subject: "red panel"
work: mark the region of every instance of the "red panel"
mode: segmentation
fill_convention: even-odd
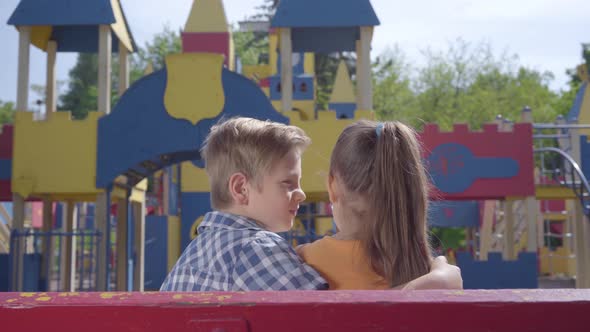
[[[450,200],[459,199],[467,199],[471,200],[482,199],[501,199],[508,196],[534,196],[535,192],[533,169],[533,156],[532,125],[527,123],[516,123],[512,132],[498,132],[496,124],[485,124],[482,131],[477,132],[469,131],[467,125],[455,125],[453,132],[441,132],[437,125],[430,124],[425,126],[424,131],[420,134],[425,150],[425,159],[437,146],[448,143],[454,143],[464,145],[477,157],[511,158],[517,161],[519,168],[518,175],[509,178],[481,179],[475,180],[471,186],[463,192],[455,193],[444,193],[436,189],[433,193],[433,198]]]
[[[410,292],[388,291],[319,291],[224,293],[207,292],[191,293],[0,293],[0,320],[3,331],[82,331],[86,332],[121,331],[292,331],[473,331],[587,331],[590,306],[590,290],[509,290],[487,291],[418,291]]]
[[[207,53],[216,53],[225,55],[225,65],[228,65],[229,53],[229,39],[230,37],[229,33],[222,32],[220,33],[182,33],[183,53],[196,53],[200,52]]]
[[[5,201],[9,202],[12,201],[11,182],[9,181],[4,180],[0,180],[0,201]]]
[[[13,133],[14,127],[11,125],[5,125],[0,128],[0,159],[12,159],[13,152]]]
[[[560,213],[566,210],[565,201],[566,200],[543,200],[541,201],[540,202],[540,207],[542,212],[558,212]]]

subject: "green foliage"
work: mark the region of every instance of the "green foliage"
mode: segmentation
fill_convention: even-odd
[[[0,125],[7,124],[12,124],[14,120],[15,106],[13,102],[4,102],[0,100]]]
[[[477,129],[484,123],[491,122],[499,114],[511,120],[519,120],[522,108],[528,106],[532,108],[534,121],[541,122],[553,122],[558,114],[564,114],[565,110],[560,103],[561,95],[550,90],[549,83],[554,77],[551,73],[534,70],[519,65],[517,56],[504,54],[495,56],[491,46],[485,43],[474,45],[459,39],[449,45],[448,50],[435,52],[430,49],[424,51],[424,65],[416,69],[406,62],[403,53],[397,48],[388,51],[380,56],[373,68],[374,82],[374,108],[379,118],[403,120],[419,128],[424,123],[437,123],[442,129],[450,129],[454,123],[467,123],[472,128]]]
[[[68,91],[61,96],[58,110],[71,111],[73,118],[78,119],[85,118],[88,112],[97,110],[97,91],[98,69],[98,59],[96,54],[79,54],[76,65],[70,70],[69,77]],[[144,71],[148,64],[152,64],[155,71],[161,69],[164,65],[166,55],[172,53],[177,53],[181,52],[181,46],[180,33],[164,26],[164,30],[160,33],[155,35],[152,41],[147,43],[144,48],[140,48],[136,54],[131,55],[129,60],[130,64],[130,84],[140,78],[144,75]],[[119,72],[119,60],[115,53],[111,60],[111,69],[112,73],[111,90],[111,105],[115,105],[118,100]]]
[[[154,70],[158,70],[163,68],[165,64],[165,58],[167,54],[182,53],[182,44],[180,34],[180,30],[177,31],[172,29],[168,26],[164,26],[163,31],[154,36],[151,42],[147,42],[145,46],[139,49],[136,55],[133,56],[131,62],[132,68],[139,69],[139,73],[140,77],[146,67],[150,64],[153,66]]]
[[[269,46],[268,34],[264,33],[244,32],[235,31],[232,33],[235,49],[235,53],[240,59],[242,65],[256,65],[264,62],[263,55],[265,55],[267,59]]]

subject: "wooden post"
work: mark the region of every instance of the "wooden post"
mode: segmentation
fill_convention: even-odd
[[[514,209],[513,211],[514,203],[512,200],[507,199],[504,203],[504,223],[505,227],[504,230],[503,260],[515,260],[514,245]]]
[[[77,230],[76,223],[76,210],[77,212],[76,203],[72,201],[68,201],[66,204],[66,213],[65,232],[69,234],[63,238],[64,240],[65,254],[63,259],[64,263],[63,268],[64,269],[63,290],[69,292],[75,291],[76,259],[76,238],[71,234]]]
[[[492,230],[494,221],[494,213],[496,202],[487,199],[484,203],[483,222],[480,231],[479,260],[486,261],[488,258],[488,254],[491,246],[491,242],[493,234]]]
[[[535,197],[531,196],[525,198],[526,209],[527,227],[527,252],[537,253],[538,249],[537,235],[538,235],[537,223],[538,217],[537,219],[538,204]]]
[[[97,195],[95,211],[95,222],[97,230],[99,231],[101,235],[98,240],[97,247],[97,258],[96,281],[96,291],[107,291],[107,285],[106,271],[107,263],[107,238],[109,235],[107,232],[107,224],[109,221],[109,214],[107,204],[107,194],[103,192]]]
[[[574,201],[575,208],[574,209],[574,220],[573,225],[574,241],[576,260],[576,288],[587,288],[588,286],[586,283],[587,276],[586,275],[586,269],[587,259],[588,253],[585,252],[585,246],[584,241],[586,240],[584,237],[584,223],[588,221],[585,219],[581,203],[577,198]]]
[[[14,291],[23,291],[23,269],[25,250],[25,238],[22,236],[24,232],[24,222],[25,206],[24,198],[20,195],[16,193],[13,193],[13,229],[19,232],[19,236],[13,242],[14,246],[10,248],[14,255],[12,270],[12,278],[11,289]]]
[[[116,291],[127,291],[128,265],[127,239],[128,235],[127,218],[128,212],[128,204],[127,199],[123,198],[117,199],[117,212],[116,235],[116,253],[117,257],[116,262]]]
[[[132,205],[134,212],[135,237],[134,244],[135,257],[133,291],[144,291],[145,259],[145,200],[141,202],[133,202]]]
[[[110,114],[111,75],[111,48],[112,50],[111,31],[109,25],[99,25],[99,43],[98,66],[98,111],[106,114]]]
[[[128,51],[123,43],[119,42],[119,81],[118,92],[119,96],[123,95],[129,86],[129,74],[128,55]]]
[[[282,107],[281,111],[284,113],[292,110],[293,80],[292,57],[292,51],[291,28],[280,28],[280,45],[281,67],[281,97]]]
[[[56,112],[56,68],[57,42],[49,40],[47,47],[47,63],[46,86],[46,99],[45,103],[46,107],[46,118],[52,112]]]
[[[42,257],[41,266],[41,272],[40,270],[41,279],[46,280],[49,289],[49,283],[48,283],[50,275],[51,259],[53,257],[52,240],[50,233],[52,229],[53,223],[53,202],[48,198],[43,198],[43,219],[42,230],[44,234],[41,238]]]
[[[358,45],[357,54],[357,94],[359,102],[357,106],[359,110],[373,110],[373,104],[372,100],[373,96],[371,68],[371,60],[370,56],[373,31],[373,27],[369,26],[364,27],[360,27],[360,40]]]
[[[31,27],[27,26],[19,26],[19,44],[18,67],[17,96],[16,111],[27,111],[28,107],[29,74],[30,49],[31,31]]]

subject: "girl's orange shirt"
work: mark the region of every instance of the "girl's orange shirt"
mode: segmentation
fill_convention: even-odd
[[[328,281],[330,290],[378,290],[390,288],[386,280],[374,272],[370,264],[368,257],[358,241],[354,240],[340,240],[329,237],[325,237],[312,243],[301,246],[297,249],[298,254],[302,257],[305,262],[319,272]]]

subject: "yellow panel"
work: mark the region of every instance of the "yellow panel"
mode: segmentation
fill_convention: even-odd
[[[580,112],[578,122],[580,124],[590,124],[590,84],[588,84],[585,89],[582,103],[580,107]],[[590,129],[581,129],[580,132],[581,135],[590,135]]]
[[[541,247],[539,252],[540,258],[540,268],[542,274],[548,274],[552,275],[561,274],[569,276],[575,276],[575,258],[569,249],[562,247],[558,247],[555,251],[551,251],[546,247]]]
[[[333,218],[329,217],[317,217],[316,219],[315,217],[316,234],[321,235],[319,236],[329,235],[334,235]]]
[[[222,0],[194,0],[188,19],[185,26],[184,32],[230,32]]]
[[[538,186],[535,188],[536,193],[536,197],[538,200],[543,199],[553,199],[557,200],[562,199],[575,199],[576,196],[572,189],[564,187],[556,186]]]
[[[188,54],[175,54],[166,56],[167,78],[167,85],[164,100],[165,107],[172,118],[187,119],[194,124],[203,119],[216,117],[223,109],[225,98],[222,85],[221,76],[223,60],[223,55],[207,53],[192,53]]]
[[[299,115],[299,119],[303,121],[312,120],[315,118],[315,101],[311,100],[294,100],[292,103],[292,108],[297,111],[294,113]],[[281,107],[281,100],[270,101],[271,103],[276,110],[279,110]]]
[[[168,245],[167,256],[167,265],[168,271],[172,271],[171,270],[179,257],[180,257],[181,251],[180,245],[181,237],[181,222],[179,216],[168,216],[168,234],[167,241]]]
[[[314,121],[301,121],[297,113],[292,113],[288,115],[292,125],[296,125],[303,129],[312,140],[312,143],[303,156],[302,165],[302,186],[310,201],[314,197],[326,197],[326,191],[325,186],[327,179],[330,158],[332,149],[336,142],[337,138],[344,128],[356,120],[350,119],[336,119],[336,114],[333,112],[327,112],[318,112],[318,119]],[[370,112],[360,112],[355,115],[357,119],[368,119],[372,116]]]
[[[209,180],[207,175],[204,169],[200,169],[190,162],[182,162],[181,165],[181,192],[209,192],[210,190]]]
[[[315,61],[314,54],[312,53],[305,53],[304,58],[304,72],[307,74],[311,75],[315,75]]]
[[[31,44],[46,52],[47,49],[47,45],[51,35],[52,31],[52,26],[31,26]]]
[[[111,28],[118,38],[122,44],[126,47],[129,52],[133,52],[134,51],[130,36],[123,16],[122,11],[119,0],[111,0],[112,7],[115,18],[115,23],[111,24]]]
[[[333,89],[330,99],[330,103],[356,103],[353,85],[351,80],[349,74],[345,61],[340,61],[337,72]]]
[[[33,121],[33,114],[29,112],[16,112],[15,117],[14,152],[12,180],[13,190],[23,196],[42,194],[95,195],[102,191],[95,187],[96,168],[97,126],[97,120],[101,115],[97,112],[90,112],[85,120],[71,121],[69,112],[60,112],[50,113],[48,119],[44,121]]]
[[[229,51],[228,68],[230,71],[234,71],[235,69],[235,46],[232,33],[230,30],[229,35]]]
[[[275,75],[277,74],[278,56],[278,29],[269,34],[269,65],[271,72],[269,76]]]
[[[268,77],[271,76],[271,70],[269,65],[244,65],[242,68],[242,75],[251,79],[255,81],[255,82],[259,82],[260,80]]]
[[[567,214],[561,213],[543,213],[543,218],[544,220],[557,221],[566,221],[568,216]]]

